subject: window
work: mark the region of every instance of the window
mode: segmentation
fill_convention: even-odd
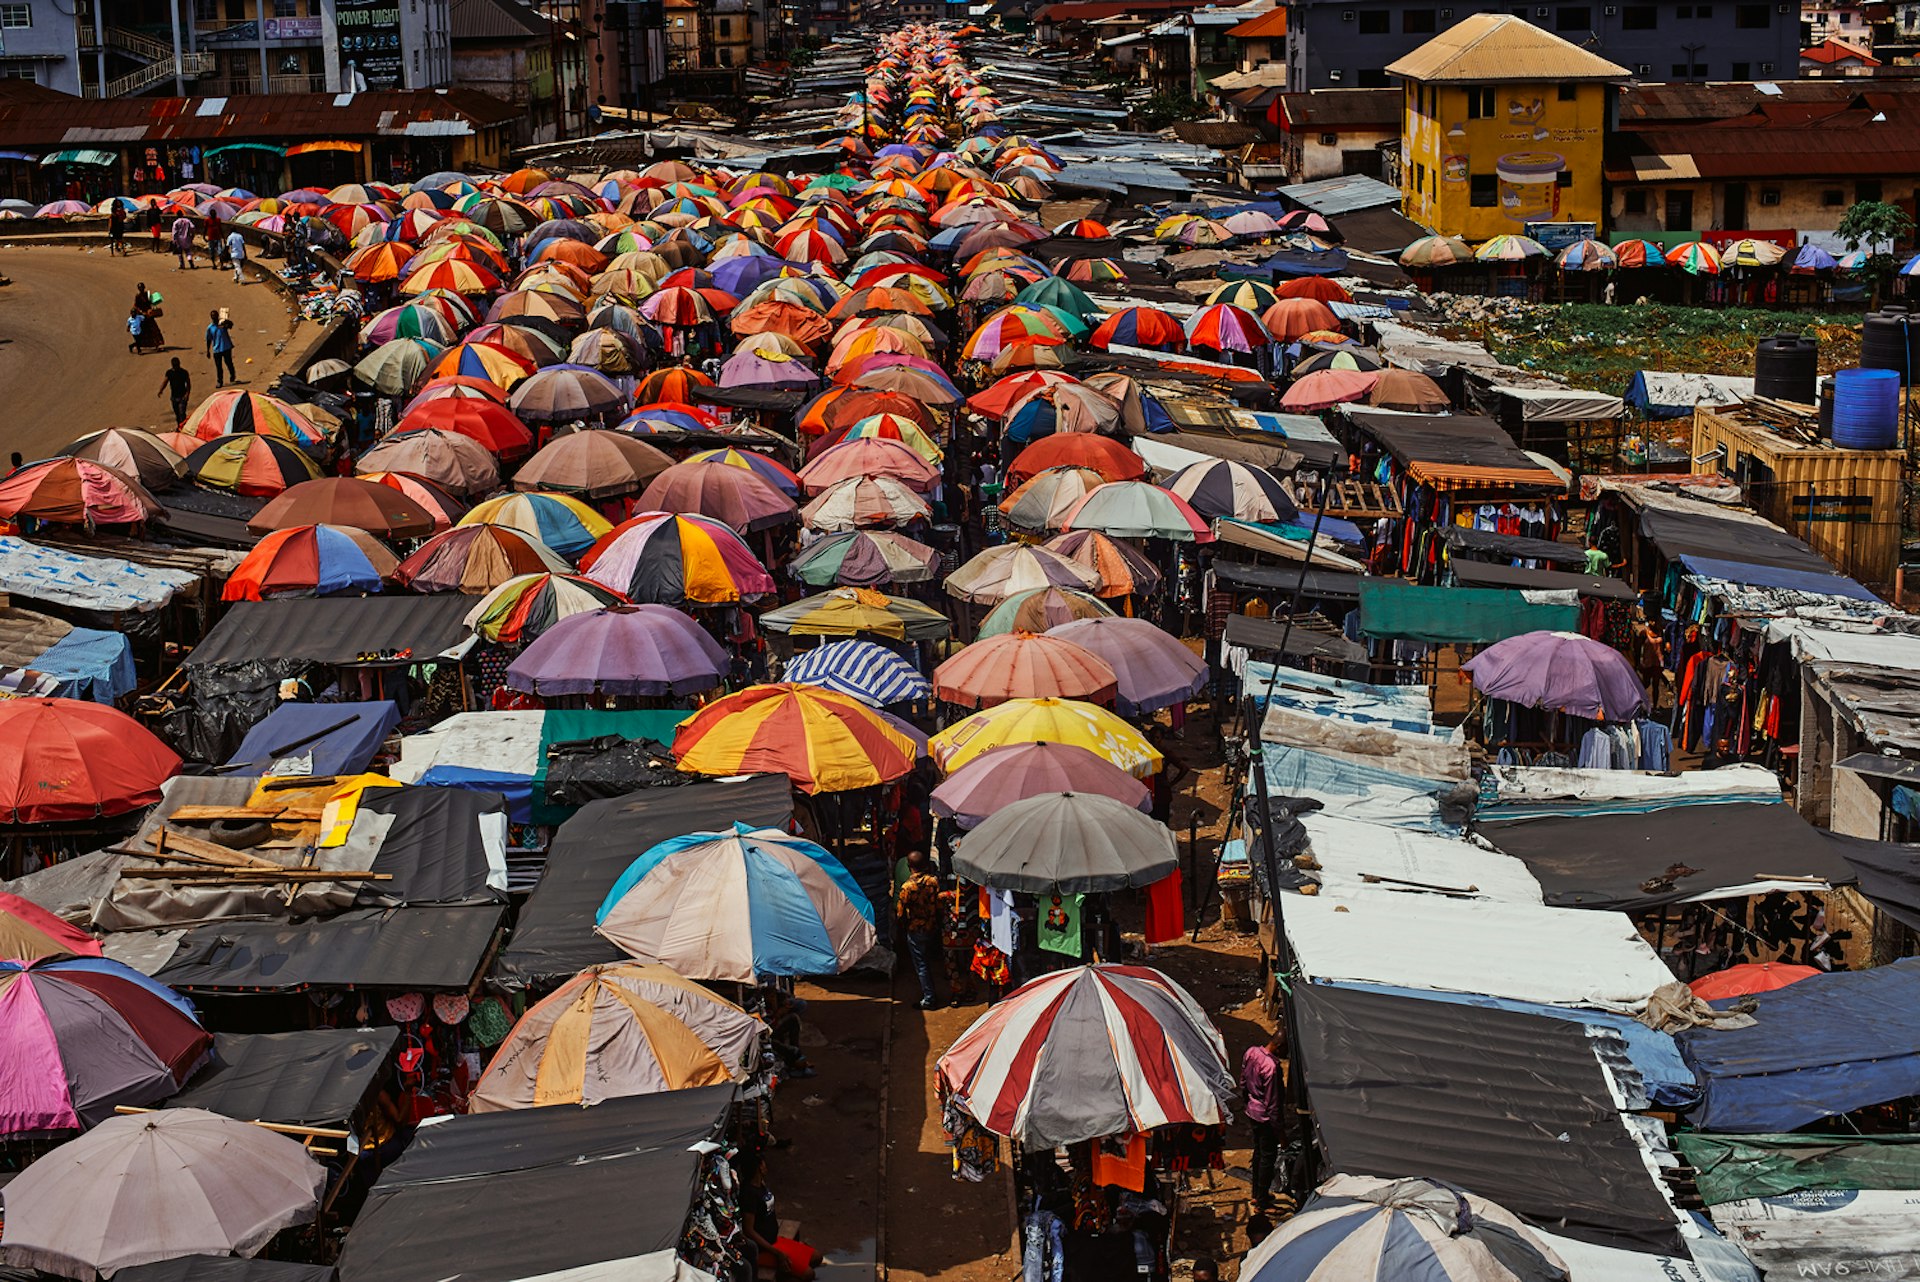
[[[1871,201],[1880,201],[1883,197],[1883,186],[1880,180],[1855,180],[1855,199],[1860,202]]]
[[[1495,114],[1495,91],[1491,88],[1467,89],[1468,109],[1468,119],[1494,118]]]
[[[0,29],[24,29],[32,27],[32,11],[30,5],[22,3],[0,4]]]
[[[1589,31],[1592,27],[1591,8],[1586,6],[1562,6],[1557,9],[1555,15],[1555,31]]]
[[[1435,10],[1427,8],[1418,8],[1405,10],[1402,15],[1402,32],[1410,34],[1431,34],[1437,30]]]
[[[1677,7],[1675,12],[1678,19],[1690,19],[1693,15],[1692,5],[1681,5]]]
[[[273,0],[273,17],[278,18],[289,18],[297,16],[296,7],[296,0]]]
[[[1772,8],[1766,4],[1740,4],[1735,6],[1734,24],[1737,29],[1765,29],[1771,26]]]
[[[1478,208],[1488,208],[1495,207],[1497,203],[1497,175],[1470,175],[1470,206]]]
[[[1371,35],[1382,35],[1390,33],[1390,13],[1385,10],[1361,10],[1358,15],[1358,30],[1360,34]]]
[[[1622,28],[1626,30],[1653,30],[1658,28],[1658,8],[1653,5],[1628,5],[1621,9]]]
[[[1648,208],[1648,193],[1644,190],[1630,190],[1623,193],[1623,213],[1630,215],[1646,215]]]
[[[1747,62],[1734,62],[1732,66],[1731,79],[1735,81],[1745,81],[1750,79],[1751,64]]]
[[[1381,69],[1360,69],[1357,75],[1356,81],[1357,87],[1368,88],[1389,88],[1390,82],[1385,71]]]
[[[1330,147],[1338,145],[1338,135],[1335,133],[1322,133],[1320,136],[1320,145]]]
[[[1823,207],[1832,208],[1841,207],[1845,202],[1844,192],[1838,189],[1827,189],[1822,192],[1821,199]]]
[[[34,67],[26,64],[0,65],[0,79],[13,79],[31,82],[37,81],[37,75]]]
[[[1578,95],[1578,85],[1569,81],[1558,85],[1557,90],[1557,99],[1561,102],[1576,102]]]
[[[1694,194],[1691,190],[1667,191],[1665,201],[1666,209],[1665,230],[1691,230],[1693,226],[1693,198]]]
[[[1426,167],[1421,163],[1415,163],[1414,168],[1414,185],[1416,193],[1424,193],[1426,186]]]
[[[1683,80],[1687,78],[1689,73],[1689,65],[1685,63],[1673,64],[1671,68],[1671,74],[1673,78]]]
[[[1710,19],[1713,15],[1713,7],[1710,5],[1699,5],[1695,7],[1695,16],[1700,19]]]
[[[1781,188],[1773,187],[1762,187],[1759,192],[1759,204],[1764,207],[1776,207],[1781,204],[1782,196]]]
[[[1556,184],[1559,188],[1566,189],[1571,188],[1573,184],[1573,175],[1570,171],[1562,170],[1556,176]]]
[[[731,26],[730,19],[724,17],[716,19],[717,33],[718,37],[723,40],[731,38]]]

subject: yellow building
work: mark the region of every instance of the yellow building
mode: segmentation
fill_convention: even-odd
[[[1502,234],[1520,234],[1528,222],[1599,222],[1603,217],[1603,148],[1610,107],[1609,82],[1629,79],[1629,71],[1508,13],[1481,13],[1466,19],[1386,68],[1403,82],[1404,110],[1401,181],[1406,216],[1436,232],[1478,241]]]

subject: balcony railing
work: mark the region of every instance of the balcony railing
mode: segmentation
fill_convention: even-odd
[[[197,86],[199,95],[216,97],[264,93],[320,93],[326,90],[325,75],[275,75],[267,77],[263,90],[259,76],[202,79]]]

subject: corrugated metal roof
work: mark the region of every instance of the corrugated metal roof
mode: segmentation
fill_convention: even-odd
[[[1388,74],[1423,82],[1492,82],[1626,79],[1629,71],[1509,13],[1481,13],[1470,16],[1387,67]]]
[[[1329,216],[1385,206],[1397,206],[1401,199],[1400,189],[1375,178],[1361,175],[1348,175],[1280,188],[1279,195],[1298,206]]]
[[[221,99],[135,97],[111,99],[78,99],[59,94],[53,100],[21,95],[0,95],[0,137],[16,147],[59,146],[74,142],[206,142],[257,139],[283,143],[322,138],[370,136],[415,121],[465,120],[477,129],[506,122],[521,114],[521,109],[473,89],[374,92],[345,96],[318,94],[237,95]],[[218,110],[202,111],[203,104],[219,102]]]

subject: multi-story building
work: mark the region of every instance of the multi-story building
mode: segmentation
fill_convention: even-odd
[[[551,18],[524,0],[452,0],[450,11],[453,34],[454,81],[466,88],[477,90],[520,108],[524,114],[516,124],[515,146],[552,141],[577,131],[585,81],[583,43],[573,32],[557,28]]]
[[[1513,15],[1486,13],[1467,18],[1390,65],[1387,72],[1402,82],[1404,120],[1400,182],[1406,216],[1437,232],[1478,242],[1503,233],[1522,233],[1533,222],[1598,222],[1603,214],[1602,172],[1613,82],[1627,79],[1627,70]]]
[[[1583,49],[1627,68],[1635,79],[1649,81],[1713,81],[1794,78],[1797,74],[1802,31],[1798,0],[1604,2],[1488,3],[1480,0],[1289,0],[1287,7],[1288,89],[1294,91],[1326,87],[1386,87],[1386,67],[1459,21],[1480,13],[1517,16]]]

